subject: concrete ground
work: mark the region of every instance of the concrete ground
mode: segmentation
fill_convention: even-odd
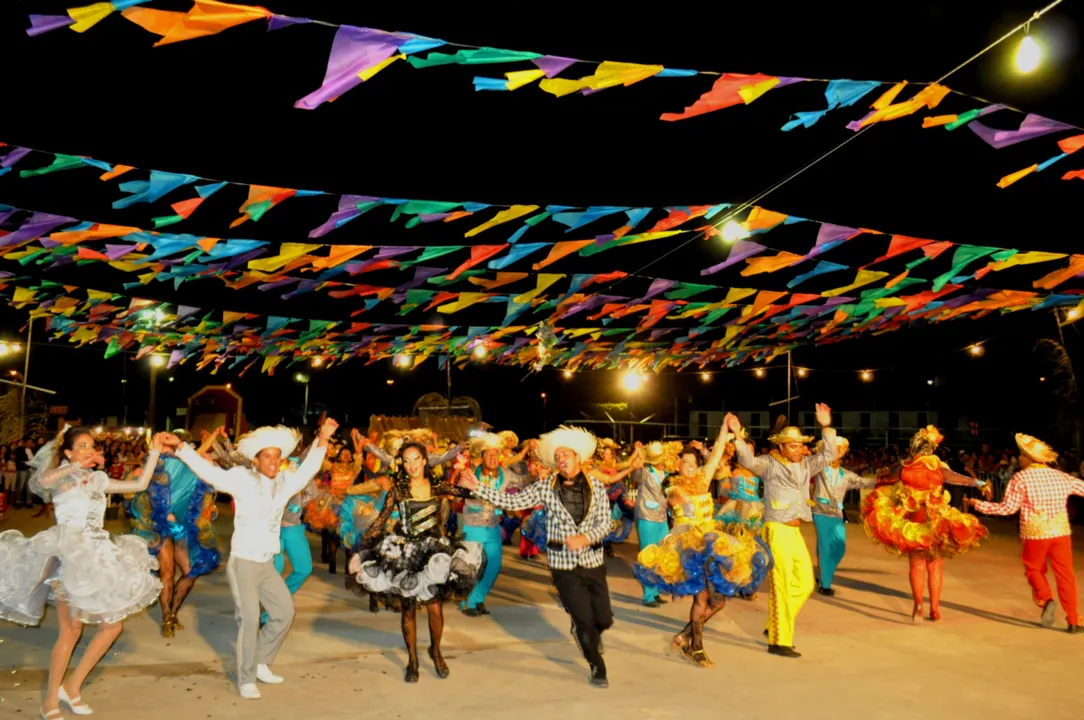
[[[680,599],[654,611],[643,607],[630,568],[637,547],[627,542],[608,563],[616,623],[605,639],[611,688],[597,691],[587,684],[587,669],[569,635],[569,620],[559,606],[544,563],[522,561],[512,548],[505,548],[504,570],[488,603],[492,616],[468,619],[448,605],[443,648],[452,676],[440,681],[424,654],[428,635],[418,620],[422,681],[408,686],[401,679],[406,657],[395,612],[368,613],[367,602],[345,591],[342,577],[319,567],[297,596],[297,619],[273,668],[287,679],[281,686],[261,686],[263,700],[240,701],[231,683],[236,627],[224,570],[200,580],[180,615],[186,629],[169,641],[158,635],[158,607],[127,621],[122,636],[83,690],[97,717],[136,720],[346,718],[597,718],[864,718],[1045,718],[1084,718],[1084,695],[1079,674],[1084,655],[1084,636],[1068,636],[1061,611],[1055,629],[1042,629],[1022,572],[1013,522],[991,521],[994,537],[978,551],[946,565],[942,622],[912,626],[906,563],[867,541],[859,525],[848,524],[849,548],[836,580],[837,597],[813,596],[799,617],[796,645],[804,656],[795,661],[768,655],[762,634],[766,613],[766,591],[753,601],[734,601],[712,621],[705,635],[706,650],[718,666],[701,670],[666,654],[670,638],[684,625],[689,603]],[[50,612],[39,629],[0,624],[0,718],[36,718],[57,622]],[[28,533],[45,526],[26,511],[14,511],[0,526]],[[1084,549],[1077,542],[1077,572],[1084,570]],[[807,540],[813,548],[813,527],[805,526]]]

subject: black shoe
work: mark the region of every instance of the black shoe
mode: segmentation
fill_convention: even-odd
[[[473,608],[468,607],[461,610],[463,614],[469,617],[478,617],[482,615],[480,611],[477,607]]]
[[[374,596],[371,595],[369,601],[369,611],[372,613],[379,613],[380,609],[378,599]]]
[[[608,688],[609,686],[607,678],[604,674],[600,674],[596,668],[592,668],[592,676],[590,680],[591,685],[598,688]]]
[[[405,681],[409,683],[417,683],[419,679],[419,670],[417,660],[412,663],[409,663],[405,670],[404,677]]]
[[[604,556],[611,558],[615,557],[615,552],[612,545],[608,545],[604,546]]]
[[[768,652],[770,654],[791,658],[798,658],[802,655],[789,646],[777,645],[769,645]]]
[[[657,608],[661,607],[662,603],[657,599],[649,601],[644,601],[643,606],[650,608]]]
[[[480,615],[491,615],[490,611],[485,606],[484,602],[479,602],[476,607],[477,610]]]
[[[1056,605],[1052,599],[1046,602],[1043,608],[1041,618],[1041,626],[1048,628],[1052,626],[1055,620]]]
[[[434,664],[437,675],[442,679],[447,678],[450,674],[450,670],[441,655],[435,654],[433,648],[430,646],[428,653]]]
[[[1067,634],[1084,634],[1084,626],[1078,625],[1069,625],[1067,629]]]
[[[763,634],[765,637],[769,637],[769,631],[768,629],[764,629]]]
[[[834,589],[830,588],[826,588],[818,585],[815,590],[820,594],[829,597],[835,596],[836,593]]]

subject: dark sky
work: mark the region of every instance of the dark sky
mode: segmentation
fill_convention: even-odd
[[[509,93],[474,93],[472,75],[499,76],[505,67],[392,68],[334,102],[310,112],[291,108],[294,101],[320,85],[334,29],[307,25],[267,34],[262,22],[172,46],[152,48],[154,36],[116,16],[81,35],[64,30],[28,39],[26,13],[62,13],[64,2],[5,2],[0,9],[0,68],[5,69],[0,141],[144,167],[252,183],[394,197],[534,204],[661,206],[745,201],[847,138],[846,121],[862,116],[861,106],[832,113],[811,129],[779,132],[791,112],[824,108],[823,85],[811,83],[772,92],[752,104],[676,123],[658,121],[661,111],[679,111],[710,86],[710,78],[656,79],[586,97],[555,98],[532,87]],[[626,8],[593,14],[584,3],[404,4],[273,2],[264,5],[278,13],[583,59],[657,63],[672,67],[824,78],[931,81],[945,74],[1037,9],[1037,3],[671,3],[641,11]],[[1050,137],[995,151],[968,131],[922,130],[920,115],[880,125],[761,202],[766,207],[802,217],[938,240],[1046,251],[1077,250],[1079,184],[1048,173],[999,191],[997,178],[1055,154]],[[823,400],[840,407],[930,408],[981,419],[984,426],[1048,428],[1053,405],[1042,367],[1031,351],[1037,338],[1057,333],[1052,314],[1023,312],[798,350],[794,362],[813,369],[799,402]],[[1025,78],[1012,72],[1013,41],[997,48],[945,81],[951,88],[1082,126],[1079,16],[1068,2],[1033,27],[1050,53],[1042,69]],[[492,423],[534,433],[543,422],[540,392],[548,392],[547,423],[575,417],[586,401],[619,398],[613,373],[586,373],[567,384],[553,369],[536,376],[515,368],[473,367],[453,373],[453,394],[474,394]],[[57,401],[88,419],[124,412],[136,423],[146,406],[146,363],[101,358],[102,348],[34,347],[31,380],[62,391]],[[423,391],[444,391],[444,375],[432,361],[405,376],[383,362],[314,373],[312,399],[357,422],[371,412],[407,413]],[[20,180],[12,173],[0,180],[0,203],[104,222],[145,226],[168,202],[113,211],[116,188],[75,172]],[[784,394],[782,372],[758,382],[746,369],[701,382],[697,375],[663,376],[633,408],[640,416],[699,408],[759,408]],[[357,307],[319,294],[286,303],[272,293],[228,291],[211,279],[174,289],[156,283],[140,294],[157,300],[296,317],[340,319]],[[286,370],[273,379],[255,377],[255,369],[242,380],[223,370],[215,380],[237,384],[255,421],[290,419],[303,395]],[[286,204],[232,236],[295,242],[329,215],[335,198],[319,198],[303,208]],[[651,243],[554,265],[553,272],[637,270],[661,252]],[[328,241],[423,244],[440,238],[367,217]],[[177,230],[221,237],[244,197],[237,189],[219,193]],[[650,276],[697,281],[700,269],[719,261],[719,248],[698,241],[649,269]],[[159,408],[177,406],[211,377],[188,365],[160,388]],[[48,279],[114,290],[129,277],[92,264]],[[808,247],[812,239],[797,226],[771,234],[772,248]],[[719,275],[712,282],[770,289],[787,282],[783,274],[748,279]],[[15,338],[26,313],[0,309],[0,337]],[[1027,289],[1035,273],[1007,271],[995,278],[1000,286]],[[469,324],[497,324],[504,307],[480,308]],[[983,103],[950,96],[937,112],[961,112]],[[985,340],[989,352],[976,361],[961,350]],[[856,369],[880,368],[872,384],[858,383]],[[152,7],[186,10],[190,3],[161,1]]]

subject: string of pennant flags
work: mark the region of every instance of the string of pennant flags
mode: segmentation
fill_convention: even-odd
[[[294,107],[312,110],[361,85],[398,60],[418,69],[450,65],[485,66],[515,63],[531,65],[530,69],[509,70],[501,78],[477,76],[473,80],[475,91],[513,91],[536,83],[541,90],[558,97],[574,94],[590,95],[613,87],[625,87],[652,78],[715,77],[711,87],[683,111],[662,113],[662,121],[677,121],[753,102],[772,90],[807,82],[825,83],[825,109],[795,112],[780,130],[787,131],[811,127],[830,112],[856,105],[876,89],[889,85],[861,117],[846,124],[854,132],[874,124],[910,116],[922,110],[933,110],[951,93],[983,104],[961,113],[924,117],[923,128],[941,127],[950,131],[966,125],[980,139],[997,149],[1053,133],[1082,128],[998,104],[991,104],[937,83],[909,83],[919,89],[907,99],[899,99],[910,84],[904,81],[825,79],[668,68],[655,64],[584,60],[525,51],[472,46],[405,32],[393,32],[276,14],[260,6],[205,0],[195,0],[187,13],[146,7],[152,0],[115,0],[68,9],[65,15],[30,15],[29,35],[35,36],[65,27],[82,34],[114,13],[160,37],[157,46],[213,35],[233,27],[259,21],[265,22],[269,31],[304,25],[330,26],[336,28],[322,86],[297,101]],[[1076,151],[1084,144],[1084,134],[1059,140],[1060,154],[1004,176],[996,184],[1005,189],[1027,175],[1042,171]],[[1005,109],[1024,116],[1016,129],[995,130],[980,119]],[[593,66],[593,72],[574,78],[560,76],[574,66]],[[1084,169],[1065,171],[1062,180],[1084,179]],[[252,199],[253,206],[276,201],[272,193]],[[180,212],[161,218],[167,223],[186,216]],[[442,48],[458,48],[454,53],[436,51]],[[202,195],[188,203],[194,208]]]

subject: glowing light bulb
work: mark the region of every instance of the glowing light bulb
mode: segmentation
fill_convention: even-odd
[[[1019,44],[1015,58],[1016,68],[1022,73],[1030,73],[1038,67],[1042,58],[1042,50],[1036,41],[1029,35],[1025,35]]]
[[[978,357],[984,355],[984,349],[982,345],[976,344],[969,347],[969,353],[973,356]]]
[[[474,348],[473,353],[474,357],[478,359],[482,359],[486,357],[487,352],[484,345],[479,344]]]
[[[157,368],[165,365],[165,358],[160,355],[152,355],[150,361],[152,366]]]
[[[804,368],[799,368],[798,367],[797,372],[798,377],[803,378],[805,378],[808,374],[808,370]]]
[[[867,370],[863,370],[860,375],[862,381],[868,382],[872,380],[873,376],[872,372]]]
[[[758,378],[763,378],[765,375],[765,370],[762,368],[756,368],[754,372],[755,376]]]
[[[623,374],[621,381],[624,389],[630,392],[636,392],[640,390],[644,383],[644,377],[639,373],[634,371],[630,371]]]
[[[320,357],[314,357],[311,361],[311,365],[313,368],[317,368],[321,367],[323,363],[323,359]]]
[[[395,381],[393,380],[395,379],[387,379],[386,382],[387,385],[393,385]]]
[[[574,375],[573,371],[567,369],[565,370],[564,370],[562,374],[565,379],[571,379]]]
[[[6,355],[9,351],[9,347],[5,344],[4,343],[0,343],[0,356]]]
[[[702,381],[706,382],[710,382],[711,378],[711,374],[708,372],[703,372],[700,374]]]
[[[934,380],[932,379],[928,379],[927,381],[927,385],[929,386],[933,386],[934,384]]]
[[[394,363],[398,367],[404,368],[410,366],[411,360],[409,356],[400,354],[395,356]]]
[[[748,232],[743,224],[733,220],[729,220],[722,229],[722,236],[725,242],[732,243],[748,236]]]
[[[1067,320],[1077,320],[1080,316],[1080,311],[1077,307],[1072,309],[1067,312]],[[13,346],[13,350],[17,351],[17,346]]]

